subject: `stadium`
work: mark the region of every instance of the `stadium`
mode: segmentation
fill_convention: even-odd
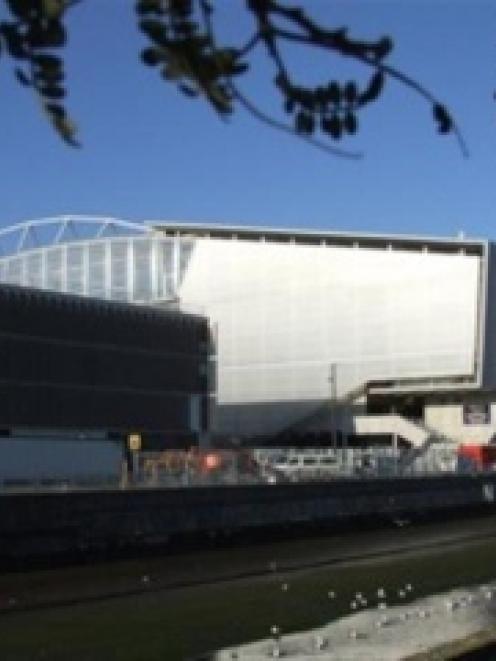
[[[496,329],[496,264],[493,244],[484,240],[384,235],[158,222],[140,224],[109,218],[66,216],[19,223],[0,231],[0,279],[2,283],[171,310],[208,319],[213,348],[210,357],[210,397],[209,434],[211,442],[256,443],[256,439],[280,439],[300,436],[396,436],[415,446],[423,446],[435,438],[457,443],[489,444],[496,429],[496,348],[493,340]]]

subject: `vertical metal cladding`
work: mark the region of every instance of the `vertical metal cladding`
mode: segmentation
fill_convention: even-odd
[[[336,397],[341,397],[370,381],[417,383],[417,387],[435,389],[459,387],[460,382],[475,384],[474,366],[477,360],[481,286],[480,273],[482,256],[478,253],[444,249],[405,246],[333,245],[331,240],[327,243],[308,245],[286,241],[211,237],[197,239],[194,253],[178,293],[183,309],[207,314],[218,335],[218,429],[239,433],[275,433],[331,397],[329,378],[331,367],[336,373]]]
[[[170,438],[192,435],[190,417],[192,397],[206,397],[206,384],[202,375],[208,336],[208,323],[201,317],[140,306],[133,306],[0,284],[0,428],[27,427],[37,428],[92,429],[127,432],[131,430],[169,433]]]

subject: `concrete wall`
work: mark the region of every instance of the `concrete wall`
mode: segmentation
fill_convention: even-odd
[[[425,426],[459,443],[477,444],[490,442],[493,437],[496,437],[496,397],[491,398],[482,396],[471,395],[466,401],[472,403],[489,403],[491,423],[487,424],[464,424],[463,415],[463,403],[428,403],[425,408],[424,415]]]
[[[428,478],[342,480],[312,484],[168,489],[21,494],[0,494],[0,563],[19,562],[24,558],[76,553],[83,557],[87,551],[143,546],[161,543],[172,536],[249,528],[341,522],[354,517],[394,517],[399,515],[477,506],[483,506],[493,512],[495,508],[496,474],[480,476],[451,476]]]

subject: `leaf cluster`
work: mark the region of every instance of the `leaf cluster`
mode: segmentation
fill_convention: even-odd
[[[290,8],[279,2],[267,0],[248,0],[249,7],[256,19],[261,37],[276,68],[275,83],[283,97],[285,112],[293,116],[294,129],[297,133],[309,136],[318,130],[337,141],[345,134],[355,134],[358,129],[358,111],[367,104],[378,99],[384,87],[385,76],[381,65],[392,49],[393,43],[389,37],[383,37],[373,43],[351,39],[346,29],[328,30],[312,21],[301,8],[295,7]],[[282,55],[280,47],[281,42],[299,43],[309,49],[317,49],[331,54],[335,53],[371,64],[373,71],[366,89],[360,90],[356,81],[350,80],[344,83],[333,80],[311,88],[293,83],[288,67]]]
[[[233,111],[233,99],[228,81],[234,76],[244,73],[249,66],[240,60],[239,51],[234,48],[216,46],[210,20],[214,8],[204,0],[200,4],[202,22],[197,18],[194,3],[190,0],[138,0],[136,7],[140,29],[146,36],[151,44],[142,50],[141,57],[145,64],[158,67],[163,78],[167,81],[175,82],[182,93],[193,98],[203,95],[220,115],[227,115]]]
[[[248,7],[256,19],[259,36],[276,68],[275,84],[283,96],[285,111],[293,116],[294,130],[301,135],[310,136],[318,130],[337,141],[345,134],[355,134],[358,129],[358,111],[368,104],[379,99],[383,90],[386,77],[392,78],[409,87],[422,96],[431,104],[434,118],[441,134],[455,131],[464,152],[464,145],[447,109],[432,94],[413,79],[387,64],[387,59],[393,48],[393,40],[388,36],[384,36],[375,41],[365,41],[351,38],[346,28],[330,30],[312,20],[301,7],[291,7],[276,0],[247,0]],[[294,84],[280,48],[282,42],[296,43],[312,49],[351,58],[372,70],[367,87],[363,90],[359,90],[357,83],[351,80],[341,84],[336,80],[311,88]]]
[[[6,0],[12,19],[0,22],[0,54],[4,49],[16,63],[14,72],[19,82],[24,86],[32,88],[37,94],[44,109],[59,135],[69,144],[77,146],[75,125],[69,117],[62,102],[66,95],[63,59],[52,51],[65,47],[67,40],[67,35],[63,20],[64,13],[73,2],[69,0]]]
[[[380,71],[376,71],[372,76],[366,88],[360,91],[356,82],[351,80],[342,85],[336,80],[330,81],[327,85],[310,88],[292,85],[285,76],[280,75],[276,76],[276,85],[283,95],[285,112],[294,116],[294,128],[299,133],[311,135],[318,128],[333,139],[338,140],[345,134],[355,134],[358,129],[358,122],[357,113],[365,105],[375,100],[380,96],[384,83],[384,74]]]

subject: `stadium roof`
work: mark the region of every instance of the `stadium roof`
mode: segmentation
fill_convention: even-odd
[[[106,216],[68,215],[58,216],[26,221],[0,229],[0,257],[18,254],[30,250],[68,243],[158,232],[168,235],[294,243],[312,245],[318,244],[366,248],[472,254],[479,255],[483,253],[488,242],[481,239],[468,239],[462,234],[455,237],[444,237],[343,232],[312,229],[276,228],[236,225],[222,225],[214,223],[186,223],[171,221],[148,221],[141,223],[127,221]]]
[[[19,253],[29,250],[78,241],[85,241],[148,232],[152,231],[149,225],[141,224],[103,216],[71,215],[64,215],[25,221],[0,229],[0,257]]]
[[[318,244],[342,246],[350,246],[389,249],[424,250],[436,252],[447,252],[452,253],[463,252],[467,254],[481,254],[488,242],[482,239],[468,239],[462,234],[452,238],[393,234],[388,235],[384,234],[344,232],[313,229],[275,228],[252,226],[210,224],[204,223],[177,223],[168,221],[162,222],[156,221],[146,223],[149,227],[169,235],[185,235],[197,237],[224,238],[281,242],[292,242],[302,244]]]

